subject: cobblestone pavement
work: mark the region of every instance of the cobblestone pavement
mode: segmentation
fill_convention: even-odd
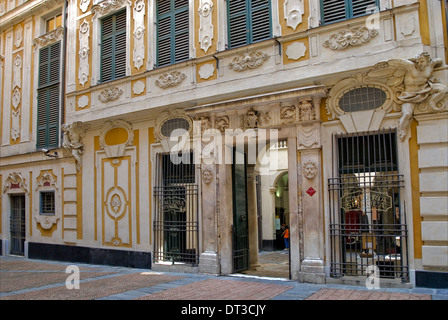
[[[336,284],[319,285],[315,284],[307,284],[278,278],[270,279],[261,277],[239,276],[218,276],[199,274],[160,272],[149,270],[97,265],[92,265],[27,259],[22,257],[0,256],[0,300],[193,300],[200,301],[217,300],[380,300],[448,300],[448,289],[412,288],[385,288],[370,290],[362,286],[352,286]],[[76,265],[79,270],[79,288],[68,289],[67,282],[69,287],[74,285],[74,273],[66,272],[69,265]]]

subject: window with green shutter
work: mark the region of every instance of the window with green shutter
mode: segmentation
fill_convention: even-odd
[[[54,148],[58,147],[59,141],[59,132],[60,88],[60,66],[61,42],[57,42],[40,50],[39,59],[39,70],[37,106],[37,141],[36,145],[37,149],[50,148]]]
[[[272,34],[271,9],[269,0],[228,0],[227,3],[228,22],[229,48],[233,48],[253,43],[271,38]]]
[[[161,67],[190,59],[189,58],[189,0],[159,0],[157,3],[157,67]]]
[[[361,16],[372,13],[376,9],[374,8],[379,8],[379,0],[321,0],[321,4],[322,24],[327,24],[331,23],[345,20]]]
[[[101,82],[106,82],[126,76],[126,9],[102,19],[101,24]]]

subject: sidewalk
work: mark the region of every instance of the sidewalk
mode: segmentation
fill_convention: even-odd
[[[448,289],[410,288],[389,288],[370,290],[364,287],[331,284],[321,285],[299,283],[295,281],[244,276],[217,276],[198,274],[176,273],[98,265],[77,264],[51,261],[33,260],[19,257],[5,256],[0,256],[0,300],[187,300],[191,301],[232,300],[448,300]],[[67,289],[66,282],[70,286],[74,286],[75,274],[65,271],[68,265],[75,265],[79,270],[79,289]]]

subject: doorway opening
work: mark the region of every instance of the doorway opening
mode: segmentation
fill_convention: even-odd
[[[25,239],[26,235],[25,216],[25,195],[11,195],[10,198],[11,203],[10,222],[10,237],[11,241],[10,246],[10,254],[24,256],[25,250]]]
[[[237,155],[233,157],[244,159],[244,164],[233,164],[233,189],[234,215],[233,234],[244,229],[247,234],[234,239],[234,259],[238,256],[239,262],[234,261],[234,273],[238,272],[246,275],[290,279],[290,246],[285,243],[285,229],[290,227],[289,212],[289,202],[288,153],[286,141],[278,141],[274,143],[267,143],[265,152],[259,152],[256,165],[247,164],[247,156]],[[266,166],[266,157],[271,161],[276,161],[275,166],[270,162],[268,170]]]

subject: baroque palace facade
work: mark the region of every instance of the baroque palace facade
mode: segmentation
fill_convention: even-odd
[[[434,0],[194,0],[0,0],[0,238],[2,255],[23,255],[30,258],[123,265],[158,270],[227,274],[260,268],[258,252],[282,250],[281,224],[287,224],[290,234],[289,271],[291,280],[321,283],[365,278],[371,274],[384,281],[417,286],[448,286],[448,218],[447,1]]]

